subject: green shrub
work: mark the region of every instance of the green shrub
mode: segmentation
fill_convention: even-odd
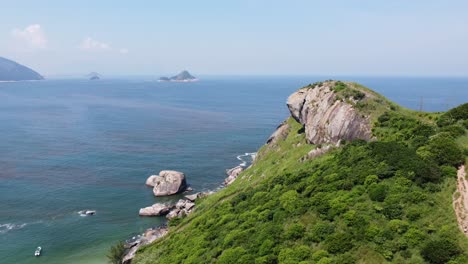
[[[375,184],[369,187],[369,196],[372,201],[374,201],[383,202],[387,196],[388,188],[386,185],[382,184]]]
[[[460,254],[461,254],[461,250],[456,243],[450,240],[446,239],[437,239],[429,241],[425,244],[421,250],[421,254],[426,261],[432,264],[442,264],[446,263]]]
[[[229,248],[223,251],[218,260],[218,263],[221,264],[232,264],[239,263],[239,258],[245,254],[246,254],[246,252],[244,248],[240,247],[235,247],[237,248]]]
[[[115,245],[111,246],[110,250],[107,256],[109,262],[113,264],[121,264],[126,250],[123,242],[120,242]]]
[[[462,149],[458,146],[453,138],[448,133],[444,132],[436,135],[431,138],[427,147],[429,152],[431,153],[432,159],[440,165],[446,165],[457,166],[464,161],[464,157]]]
[[[300,262],[301,261],[305,260],[310,257],[311,253],[311,249],[307,246],[303,245],[300,246],[292,248],[285,248],[281,250],[278,256],[279,263],[282,264],[295,264]]]
[[[451,109],[442,115],[441,115],[437,121],[437,125],[443,127],[441,126],[446,126],[452,124],[453,124],[459,120],[464,120],[468,119],[468,103],[466,103]]]
[[[280,198],[280,203],[283,209],[290,213],[297,213],[297,209],[301,206],[298,206],[300,203],[299,195],[298,195],[297,191],[293,190],[290,190],[283,194]]]
[[[442,132],[446,132],[454,138],[456,138],[465,134],[465,128],[460,125],[452,125],[448,126],[442,127],[440,131]]]
[[[340,253],[344,253],[352,249],[354,245],[353,244],[353,238],[350,234],[346,233],[337,233],[330,235],[325,241],[326,248],[328,252],[335,254]]]
[[[294,223],[287,228],[284,234],[285,238],[287,239],[294,240],[302,238],[304,236],[305,228],[302,224],[296,223]]]

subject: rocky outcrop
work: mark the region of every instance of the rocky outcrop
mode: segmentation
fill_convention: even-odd
[[[321,86],[315,86],[302,89],[294,93],[288,98],[287,105],[292,117],[304,126],[306,138],[308,142],[314,144],[331,143],[335,144],[342,140],[352,140],[357,139],[370,140],[372,135],[369,118],[356,110],[350,101],[340,100],[332,89],[335,83],[331,81],[325,83]]]
[[[185,176],[185,174],[181,172],[169,170],[163,170],[157,175],[153,175],[149,177],[146,181],[146,185],[153,187],[153,192],[155,196],[166,196],[176,194],[184,191],[187,187]]]
[[[142,246],[151,243],[167,234],[169,230],[166,226],[161,226],[163,227],[153,228],[148,229],[140,236],[138,236],[138,239],[133,239],[125,244],[127,251],[122,260],[122,264],[130,264],[132,260],[135,256],[136,251]]]
[[[195,205],[196,204],[189,200],[180,199],[176,204],[172,210],[166,215],[166,218],[170,220],[174,218],[180,218],[185,216],[191,213],[195,206]]]
[[[269,144],[274,144],[279,140],[284,140],[287,136],[289,132],[289,126],[286,121],[285,121],[277,127],[276,131],[270,136],[266,143]]]
[[[209,192],[199,192],[194,194],[188,195],[185,196],[185,198],[192,202],[194,202],[196,199],[205,197],[210,195],[214,193],[215,192],[211,191]]]
[[[237,166],[235,167],[230,169],[226,171],[226,173],[228,176],[224,181],[224,185],[227,186],[231,184],[236,180],[239,175],[244,169],[245,168],[241,166]]]
[[[172,206],[169,206],[164,204],[158,203],[156,203],[151,206],[139,209],[139,215],[142,216],[160,216],[168,214]]]

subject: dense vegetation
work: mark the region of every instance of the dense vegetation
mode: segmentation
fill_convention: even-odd
[[[134,262],[141,263],[338,263],[468,263],[468,241],[458,229],[452,206],[452,196],[456,182],[456,167],[465,162],[467,148],[466,119],[467,104],[441,114],[434,114],[411,111],[391,104],[390,109],[375,109],[373,132],[377,140],[371,142],[359,141],[347,142],[323,156],[313,159],[303,159],[315,146],[306,143],[301,125],[291,118],[287,121],[290,126],[287,138],[273,145],[266,145],[260,150],[254,166],[244,172],[233,185],[213,195],[197,201],[197,209],[192,215],[173,223],[169,235],[153,244],[140,249]],[[363,99],[363,90],[349,94],[357,100]],[[350,88],[339,83],[336,92],[346,92]]]

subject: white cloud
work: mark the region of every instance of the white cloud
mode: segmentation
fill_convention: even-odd
[[[84,39],[80,45],[79,48],[83,50],[95,51],[104,50],[109,50],[111,49],[111,45],[107,43],[101,42],[93,39],[89,37],[88,37]]]
[[[15,39],[20,41],[22,41],[24,46],[25,43],[28,48],[37,49],[42,49],[47,47],[47,39],[44,32],[39,24],[33,24],[26,27],[26,28],[22,30],[20,29],[16,29],[16,28],[12,30],[12,35]]]
[[[94,39],[90,37],[86,37],[81,43],[79,47],[81,50],[88,51],[108,51],[117,52],[121,54],[128,54],[129,50],[125,48],[115,49],[113,48],[111,44],[99,41]]]

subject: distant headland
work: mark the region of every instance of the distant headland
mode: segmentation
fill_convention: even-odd
[[[14,81],[37,80],[42,80],[45,78],[35,71],[23,65],[17,63],[11,60],[1,57],[0,58],[0,81]]]
[[[198,81],[198,79],[190,74],[186,69],[178,74],[169,78],[170,77],[162,77],[157,81],[164,82],[193,82]]]
[[[101,75],[99,73],[95,72],[93,72],[89,73],[86,77],[90,80],[99,80],[101,79]]]

